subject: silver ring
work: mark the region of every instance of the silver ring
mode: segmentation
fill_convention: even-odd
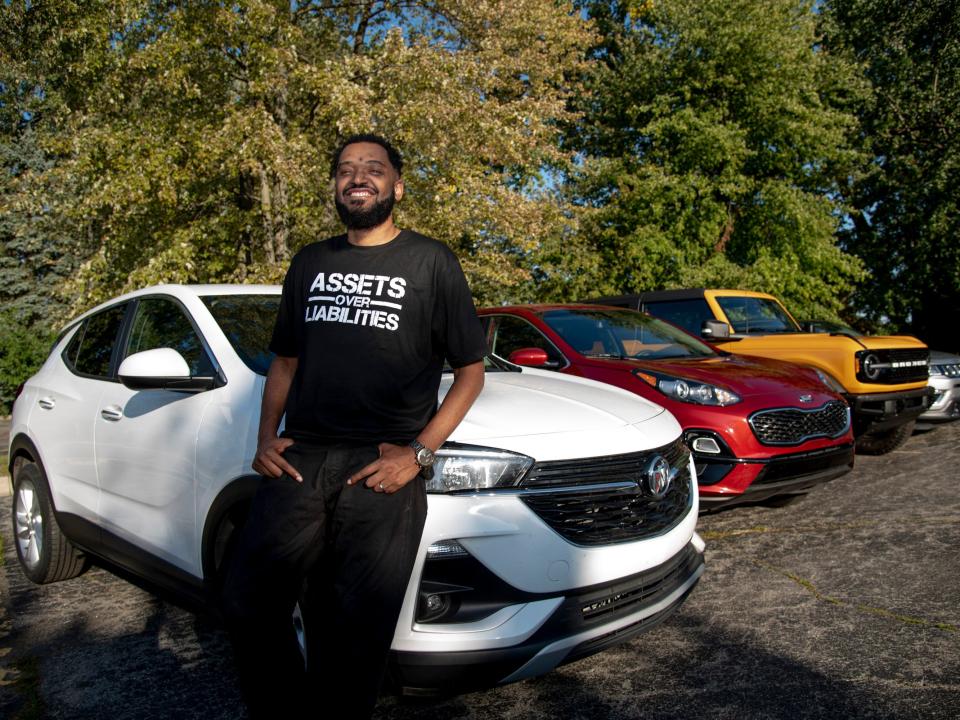
[[[384,490],[384,486],[382,481],[381,481],[378,486],[381,491],[383,491]]]

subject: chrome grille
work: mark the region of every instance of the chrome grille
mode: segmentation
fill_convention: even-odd
[[[521,487],[534,492],[520,493],[521,500],[557,533],[574,544],[588,546],[634,541],[662,534],[677,524],[690,508],[692,501],[688,451],[680,439],[669,445],[647,452],[564,461],[537,463],[521,482]],[[663,496],[656,498],[646,486],[645,472],[655,454],[661,454],[677,472]]]
[[[818,408],[805,409],[793,408],[783,408],[759,411],[750,416],[749,423],[758,441],[766,445],[796,445],[811,439],[824,437],[833,438],[843,435],[850,427],[850,409],[844,402],[832,401]]]

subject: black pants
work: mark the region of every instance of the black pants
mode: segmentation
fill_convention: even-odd
[[[223,594],[223,608],[233,643],[242,689],[252,716],[277,718],[313,707],[317,717],[368,718],[372,713],[386,667],[388,653],[426,519],[425,483],[419,476],[394,494],[379,493],[360,484],[347,487],[345,478],[379,456],[376,446],[318,446],[296,443],[283,456],[302,474],[302,484],[287,475],[266,480],[254,499],[249,517],[229,562]],[[307,640],[306,672],[291,615],[300,598]]]

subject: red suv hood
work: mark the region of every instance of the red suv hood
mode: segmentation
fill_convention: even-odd
[[[816,402],[835,398],[835,394],[815,377],[812,370],[806,370],[794,364],[761,358],[731,355],[708,358],[645,361],[641,359],[631,360],[589,358],[589,362],[609,366],[614,363],[626,370],[639,370],[668,375],[721,386],[732,390],[742,398],[759,395],[765,395],[771,398],[780,397],[794,405],[798,394],[813,394]]]

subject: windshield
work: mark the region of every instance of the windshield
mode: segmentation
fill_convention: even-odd
[[[274,354],[268,350],[280,302],[280,295],[274,294],[267,295],[238,294],[230,295],[203,296],[203,301],[221,328],[242,361],[252,370],[261,375],[266,375]]]
[[[218,295],[201,297],[204,303],[210,311],[242,361],[252,370],[265,376],[275,354],[268,350],[280,302],[280,295],[250,295]],[[520,369],[487,355],[484,359],[485,371],[518,371]],[[452,372],[451,366],[444,364],[443,372]]]
[[[696,357],[710,357],[716,354],[710,347],[669,324],[636,311],[624,309],[560,309],[545,311],[542,315],[543,321],[568,344],[583,355],[590,357],[639,358],[648,359],[670,359]]]
[[[735,333],[741,334],[760,333],[785,333],[800,332],[800,329],[776,301],[765,298],[738,296],[723,296],[715,298],[732,325]]]

